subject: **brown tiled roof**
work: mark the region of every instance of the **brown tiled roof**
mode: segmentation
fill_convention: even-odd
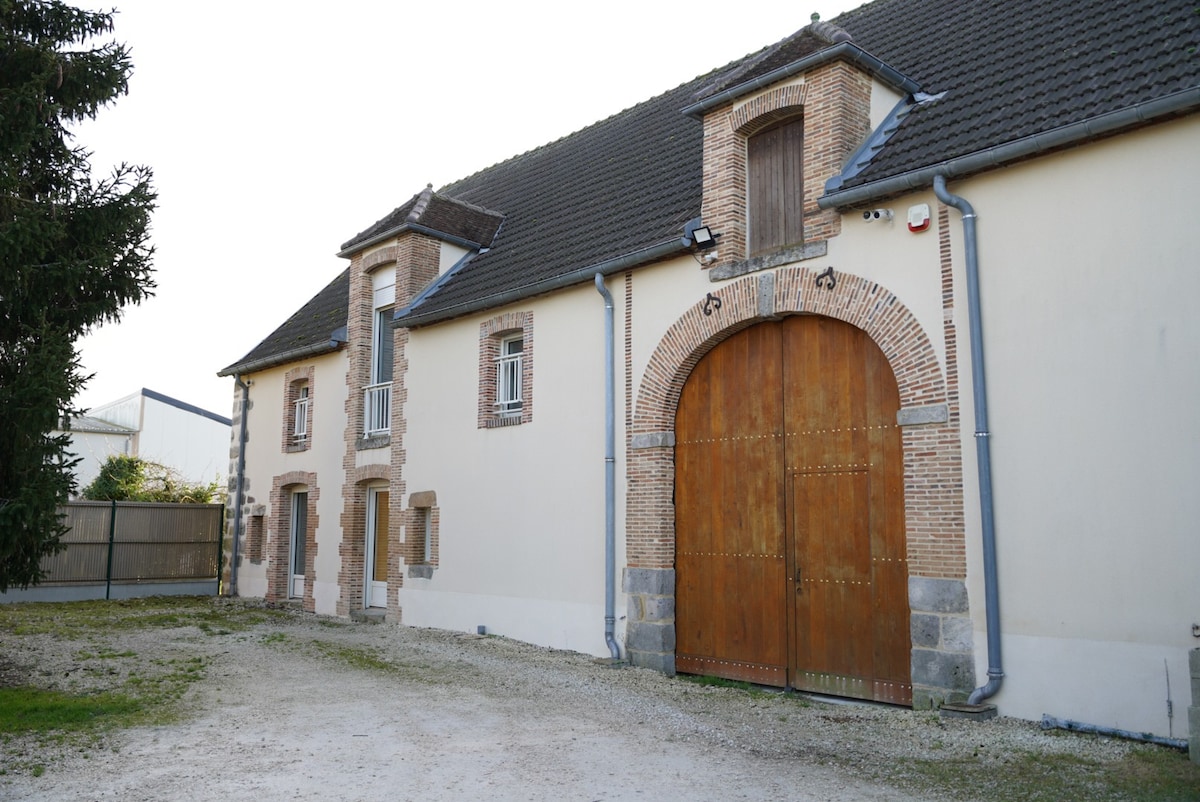
[[[349,293],[349,268],[347,268],[307,303],[241,359],[220,371],[218,375],[224,376],[261,369],[336,350],[345,339],[345,328],[347,321]]]
[[[927,94],[945,93],[940,100],[915,108],[866,168],[845,183],[853,187],[976,153],[1200,86],[1200,13],[1192,0],[1154,0],[1150,2],[1118,3],[1081,0],[1018,4],[1001,0],[878,0],[835,19],[859,45],[916,80]]]
[[[835,186],[869,193],[891,181],[950,161],[992,156],[1015,142],[1076,127],[1102,116],[1182,96],[1192,99],[1178,113],[1200,108],[1200,18],[1193,0],[1155,0],[1124,4],[1086,0],[1051,0],[1037,4],[1016,4],[1002,0],[876,0],[831,21],[808,26],[776,44],[550,144],[508,160],[432,192],[420,193],[346,244],[344,251],[404,226],[426,193],[429,201],[417,223],[489,247],[423,297],[407,318],[426,323],[455,316],[467,307],[542,292],[559,280],[584,280],[589,268],[640,253],[653,253],[681,235],[684,222],[699,215],[701,192],[701,124],[681,111],[720,92],[730,92],[795,61],[817,55],[823,47],[844,47],[845,38],[937,99],[910,106],[874,137]],[[274,353],[318,335],[292,336],[302,322],[294,317],[244,359]],[[341,293],[340,325],[345,325],[345,290],[335,282],[314,300],[334,320],[335,293]],[[978,170],[999,166],[982,158]]]
[[[433,191],[430,185],[384,218],[342,245],[342,253],[348,253],[373,240],[390,236],[406,226],[415,227],[478,247],[489,247],[503,221],[503,215]]]

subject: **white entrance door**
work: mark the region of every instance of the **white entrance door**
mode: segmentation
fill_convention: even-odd
[[[307,526],[307,492],[302,491],[292,493],[292,498],[290,542],[290,564],[289,598],[300,598],[304,597],[305,577],[305,545]]]
[[[364,599],[366,607],[387,607],[387,597],[388,529],[389,525],[389,490],[385,487],[374,487],[368,489],[368,506],[365,561],[366,567],[365,576]]]

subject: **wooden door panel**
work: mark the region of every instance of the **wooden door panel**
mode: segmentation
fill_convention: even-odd
[[[780,432],[779,331],[757,327],[735,335],[699,362],[683,391],[676,423],[676,599],[676,669],[780,685],[786,682],[786,625],[782,613],[786,591]]]
[[[840,321],[816,316],[797,316],[752,327],[725,340],[697,364],[682,393],[676,421],[676,664],[677,670],[906,704],[911,698],[909,620],[903,510],[903,455],[895,416],[900,396],[885,356],[864,332]]]
[[[796,629],[794,665],[819,674],[833,673],[869,679],[872,675],[873,652],[870,533],[866,511],[868,476],[866,470],[851,472],[811,472],[792,475],[792,511],[797,585],[795,589]]]
[[[373,554],[372,581],[386,582],[388,578],[387,573],[388,548],[389,508],[389,491],[377,491],[375,505],[375,530],[373,534]]]

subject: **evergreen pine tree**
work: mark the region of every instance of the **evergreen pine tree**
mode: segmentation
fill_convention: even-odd
[[[112,14],[76,9],[58,0],[0,0],[0,591],[38,582],[40,558],[55,550],[64,528],[57,510],[74,489],[66,436],[51,433],[75,412],[71,403],[85,382],[75,343],[90,327],[119,319],[123,307],[149,296],[153,287],[148,225],[155,198],[148,167],[121,165],[108,178],[93,180],[87,151],[74,142],[69,126],[95,117],[99,110],[126,92],[131,65],[125,45],[93,42],[112,30]]]

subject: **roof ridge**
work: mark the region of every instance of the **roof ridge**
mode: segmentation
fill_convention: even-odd
[[[415,223],[419,221],[426,211],[434,193],[432,183],[428,183],[427,186],[416,195],[416,202],[413,208],[406,217],[406,222],[411,223]]]

